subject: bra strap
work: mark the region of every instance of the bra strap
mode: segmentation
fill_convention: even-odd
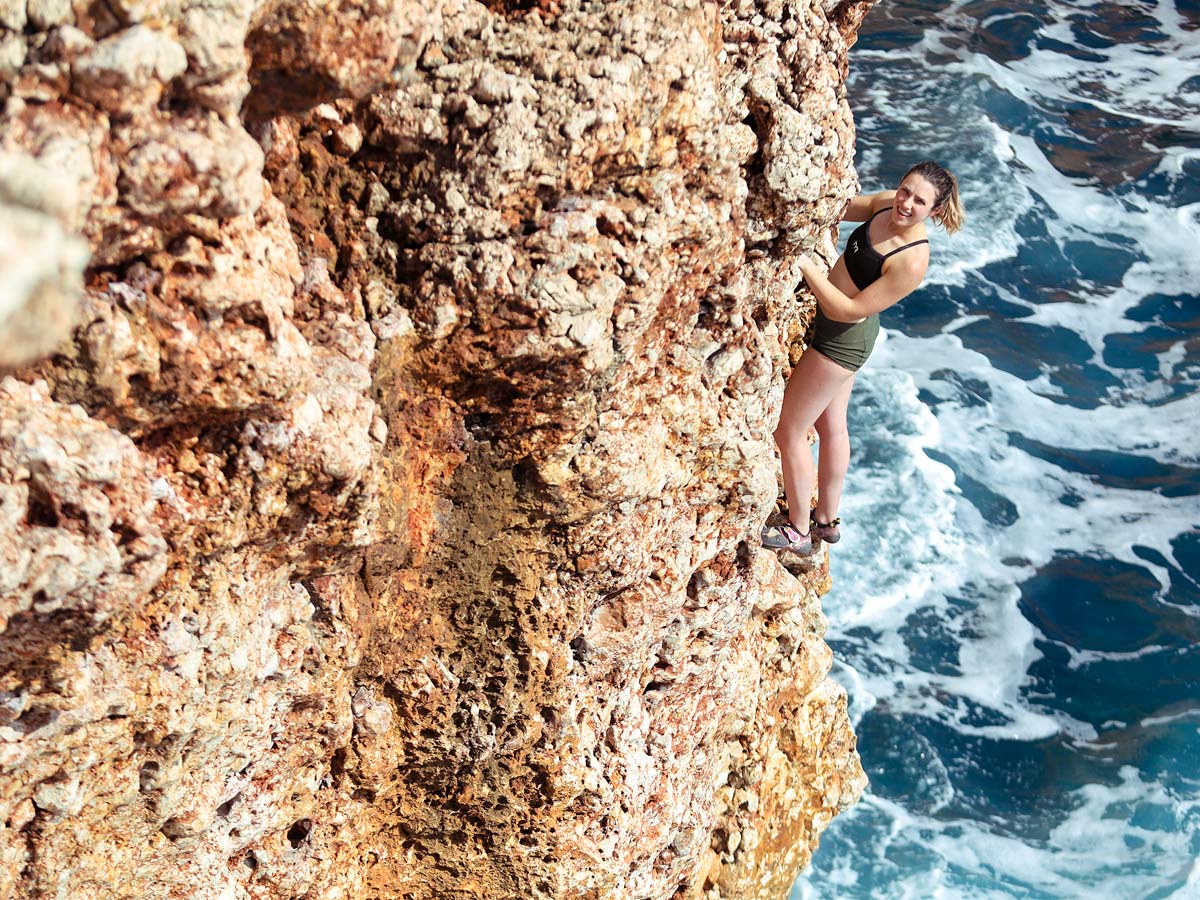
[[[883,255],[881,259],[886,259],[909,248],[922,244],[927,244],[930,242],[926,239],[921,239],[900,247]]]

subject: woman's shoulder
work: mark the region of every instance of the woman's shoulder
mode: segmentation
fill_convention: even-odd
[[[894,190],[885,190],[871,195],[871,213],[873,214],[892,205],[897,192]]]
[[[891,205],[896,192],[894,189],[870,194],[861,194],[854,198],[848,205],[842,220],[853,222],[861,222],[866,221],[873,217],[878,211]]]

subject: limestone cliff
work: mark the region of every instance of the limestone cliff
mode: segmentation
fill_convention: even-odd
[[[770,432],[812,299],[794,295],[798,252],[829,252],[828,232],[853,189],[852,122],[843,91],[847,47],[870,0],[413,2],[390,0],[0,0],[0,657],[0,898],[254,898],[782,898],[830,819],[865,783],[822,629],[823,564],[790,575],[756,537],[778,493]]]

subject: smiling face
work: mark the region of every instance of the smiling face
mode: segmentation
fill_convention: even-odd
[[[903,229],[919,224],[936,211],[934,204],[937,198],[937,192],[933,185],[923,177],[911,172],[902,181],[894,197],[891,221],[895,227]]]

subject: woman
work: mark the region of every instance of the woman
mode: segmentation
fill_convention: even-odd
[[[788,518],[764,528],[762,545],[806,556],[812,553],[814,539],[834,543],[840,539],[837,512],[851,450],[845,415],[856,372],[869,357],[879,330],[879,313],[902,299],[922,283],[930,258],[925,222],[931,218],[952,234],[960,228],[965,217],[955,178],[938,164],[928,161],[917,164],[905,174],[897,190],[858,196],[848,204],[843,220],[863,223],[850,235],[846,250],[828,274],[809,257],[800,258],[801,273],[817,299],[814,339],[793,370],[785,392],[780,421],[774,435],[781,454]],[[818,498],[815,510],[809,511],[815,472],[807,434],[815,424],[819,440]]]

